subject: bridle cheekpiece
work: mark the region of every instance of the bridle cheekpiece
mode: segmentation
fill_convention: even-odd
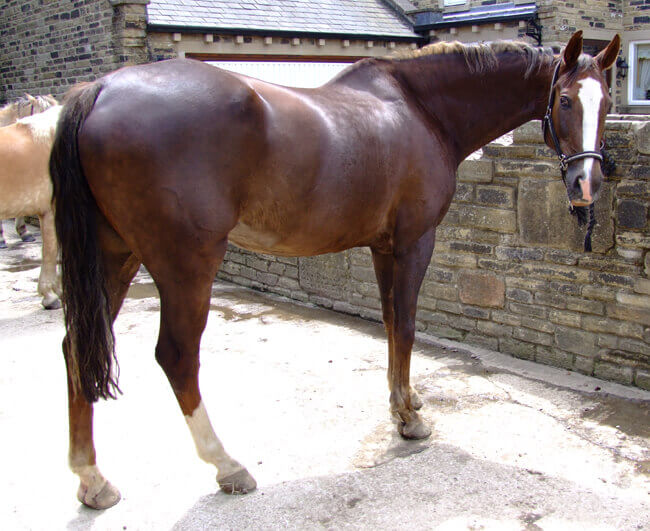
[[[568,195],[568,188],[566,182],[566,176],[568,169],[570,163],[587,158],[593,158],[598,160],[602,163],[604,159],[600,151],[585,151],[570,155],[566,155],[562,150],[552,119],[552,112],[555,100],[555,86],[557,82],[562,60],[560,60],[555,68],[550,87],[550,93],[546,112],[542,121],[542,129],[544,141],[548,132],[549,133],[558,158],[563,182]],[[591,234],[596,223],[594,211],[593,201],[589,206],[589,219],[586,236],[584,242],[584,250],[588,252],[592,251],[591,238]],[[576,215],[580,224],[586,223],[585,207],[574,207],[569,196],[569,210],[572,215]],[[603,143],[601,143],[601,151],[603,147]]]

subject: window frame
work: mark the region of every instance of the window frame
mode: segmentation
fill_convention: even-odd
[[[629,66],[627,80],[628,105],[635,106],[650,106],[650,100],[639,100],[634,98],[635,79],[637,71],[637,50],[639,45],[650,45],[650,40],[640,40],[636,41],[631,41],[629,44],[628,54]]]

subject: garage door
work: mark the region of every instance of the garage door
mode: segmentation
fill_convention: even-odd
[[[296,87],[311,88],[319,86],[328,81],[343,69],[350,65],[350,63],[324,62],[247,61],[208,61],[209,64],[225,69],[267,81],[272,83]]]

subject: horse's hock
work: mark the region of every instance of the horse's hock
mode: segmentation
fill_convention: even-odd
[[[597,225],[593,237],[593,254],[582,252],[585,227],[579,227],[568,211],[568,203],[555,156],[542,142],[539,122],[531,122],[514,131],[512,145],[492,143],[484,148],[481,158],[465,161],[459,169],[456,196],[443,224],[438,228],[436,248],[419,297],[418,330],[423,333],[475,344],[523,358],[639,387],[650,390],[650,238],[648,216],[650,201],[650,121],[629,121],[622,117],[607,122],[606,148],[616,163],[614,174],[607,178],[596,206]],[[233,282],[367,318],[381,320],[380,302],[369,250],[360,249],[312,258],[283,258],[254,254],[231,246],[219,276]]]

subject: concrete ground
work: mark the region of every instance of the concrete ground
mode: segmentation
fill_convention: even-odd
[[[139,274],[115,326],[124,397],[96,406],[95,437],[100,469],[122,491],[123,500],[111,510],[97,512],[81,506],[76,499],[77,480],[67,468],[67,426],[65,377],[60,345],[63,334],[62,311],[43,311],[36,293],[40,246],[21,243],[5,222],[10,250],[0,251],[0,529],[322,529],[650,529],[650,393],[507,357],[496,353],[442,341],[419,340],[414,350],[411,379],[425,403],[422,414],[434,429],[428,441],[409,442],[399,439],[388,412],[385,339],[381,325],[221,283],[214,284],[212,309],[202,345],[202,392],[215,429],[231,454],[245,464],[258,481],[258,491],[245,496],[229,496],[218,491],[213,469],[199,460],[184,421],[163,374],[153,359],[159,315],[155,288],[145,273]]]

